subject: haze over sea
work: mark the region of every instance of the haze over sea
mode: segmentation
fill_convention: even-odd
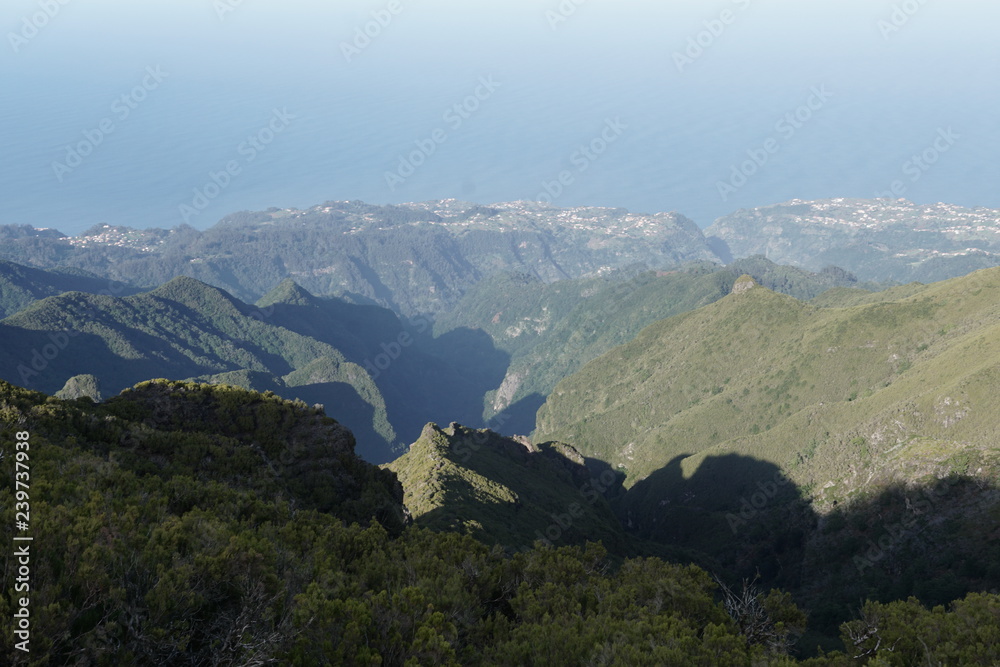
[[[632,0],[404,0],[382,1],[148,0],[142,1],[7,0],[0,11],[0,76],[4,91],[0,103],[0,224],[27,224],[78,233],[97,223],[169,227],[185,222],[201,229],[236,210],[310,206],[330,199],[393,203],[453,197],[482,203],[550,197],[557,205],[621,206],[639,212],[678,210],[704,226],[730,211],[798,198],[873,197],[897,184],[907,200],[1000,208],[1000,131],[997,124],[1000,72],[1000,4],[983,0],[815,0],[636,1]]]

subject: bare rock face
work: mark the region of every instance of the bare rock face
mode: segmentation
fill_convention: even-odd
[[[758,286],[758,283],[750,276],[745,274],[736,280],[731,291],[731,294],[740,294],[748,291]]]
[[[84,397],[88,397],[95,402],[99,402],[103,401],[99,379],[93,375],[89,374],[84,374],[69,378],[62,389],[55,396],[64,400],[71,400]]]

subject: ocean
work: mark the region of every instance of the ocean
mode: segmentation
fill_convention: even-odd
[[[679,211],[703,226],[732,211],[797,198],[874,197],[901,180],[908,200],[1000,207],[996,99],[996,45],[958,74],[953,65],[960,57],[909,56],[916,47],[899,38],[900,50],[873,60],[866,53],[782,58],[779,49],[755,49],[753,39],[770,33],[748,14],[689,64],[676,58],[709,28],[714,10],[691,11],[662,44],[652,43],[655,26],[644,26],[640,49],[625,31],[594,22],[547,25],[544,13],[533,12],[528,46],[498,54],[499,36],[477,43],[453,24],[396,17],[399,42],[385,38],[352,55],[352,24],[363,28],[380,3],[361,3],[364,7],[328,36],[276,34],[267,42],[248,39],[218,44],[215,32],[142,48],[67,56],[58,67],[46,33],[0,66],[6,93],[0,100],[0,224],[28,224],[76,234],[99,222],[138,227],[209,226],[230,212],[278,207],[304,208],[330,200],[361,200],[380,204],[452,198],[481,203],[538,198],[558,205],[623,207],[638,212]],[[947,151],[931,151],[941,130],[957,137]],[[219,30],[258,30],[227,15]],[[873,23],[862,26],[876,54],[882,47]],[[912,160],[927,153],[934,161],[914,170]],[[737,12],[741,3],[718,3]],[[420,48],[437,35],[441,44]],[[17,27],[16,15],[3,25]]]

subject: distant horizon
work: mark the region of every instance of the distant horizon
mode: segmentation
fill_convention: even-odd
[[[624,210],[633,215],[654,216],[664,214],[676,214],[692,221],[703,231],[719,220],[741,211],[768,208],[799,202],[804,203],[845,200],[875,202],[879,201],[896,202],[905,202],[914,206],[951,206],[971,210],[984,210],[1000,212],[1000,208],[984,206],[969,206],[961,203],[941,201],[927,202],[916,202],[904,197],[898,198],[825,197],[816,199],[807,199],[795,198],[758,206],[736,208],[704,225],[682,211],[674,209],[659,211],[639,211],[623,206],[582,205],[578,206],[549,204],[533,200],[481,201],[459,198],[430,199],[391,203],[382,203],[356,199],[329,199],[306,207],[284,206],[271,206],[259,209],[243,209],[235,210],[206,225],[187,225],[198,231],[205,231],[220,223],[228,217],[243,212],[258,213],[275,209],[283,211],[306,211],[331,203],[351,203],[355,202],[373,206],[405,206],[450,201],[454,201],[475,206],[487,207],[504,204],[524,203],[563,209],[591,209]],[[168,230],[180,228],[187,224],[181,221],[174,225],[166,227],[152,226],[141,227],[123,223],[114,223],[101,221],[91,225],[74,233],[65,232],[58,226],[41,227],[29,225],[37,231],[58,231],[68,238],[79,238],[86,232],[99,226],[105,226],[115,228],[129,228],[137,231],[152,230]],[[0,226],[19,226],[19,223],[0,223]]]

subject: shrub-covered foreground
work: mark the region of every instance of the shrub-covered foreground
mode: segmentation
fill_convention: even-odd
[[[347,665],[719,665],[796,664],[782,653],[805,619],[784,593],[723,595],[705,570],[654,559],[631,559],[612,569],[602,546],[542,548],[512,554],[463,536],[407,527],[394,477],[355,458],[340,426],[305,405],[229,388],[158,382],[145,384],[97,407],[85,400],[65,402],[0,384],[0,440],[3,444],[0,502],[3,539],[10,546],[15,517],[15,433],[30,433],[30,654],[17,650],[12,617],[24,593],[15,592],[16,565],[8,555],[0,584],[3,655],[25,664],[168,665],[238,664]],[[803,664],[995,664],[1000,658],[1000,597],[974,594],[949,609],[926,610],[914,602],[868,605],[841,630],[851,655],[826,655]]]

